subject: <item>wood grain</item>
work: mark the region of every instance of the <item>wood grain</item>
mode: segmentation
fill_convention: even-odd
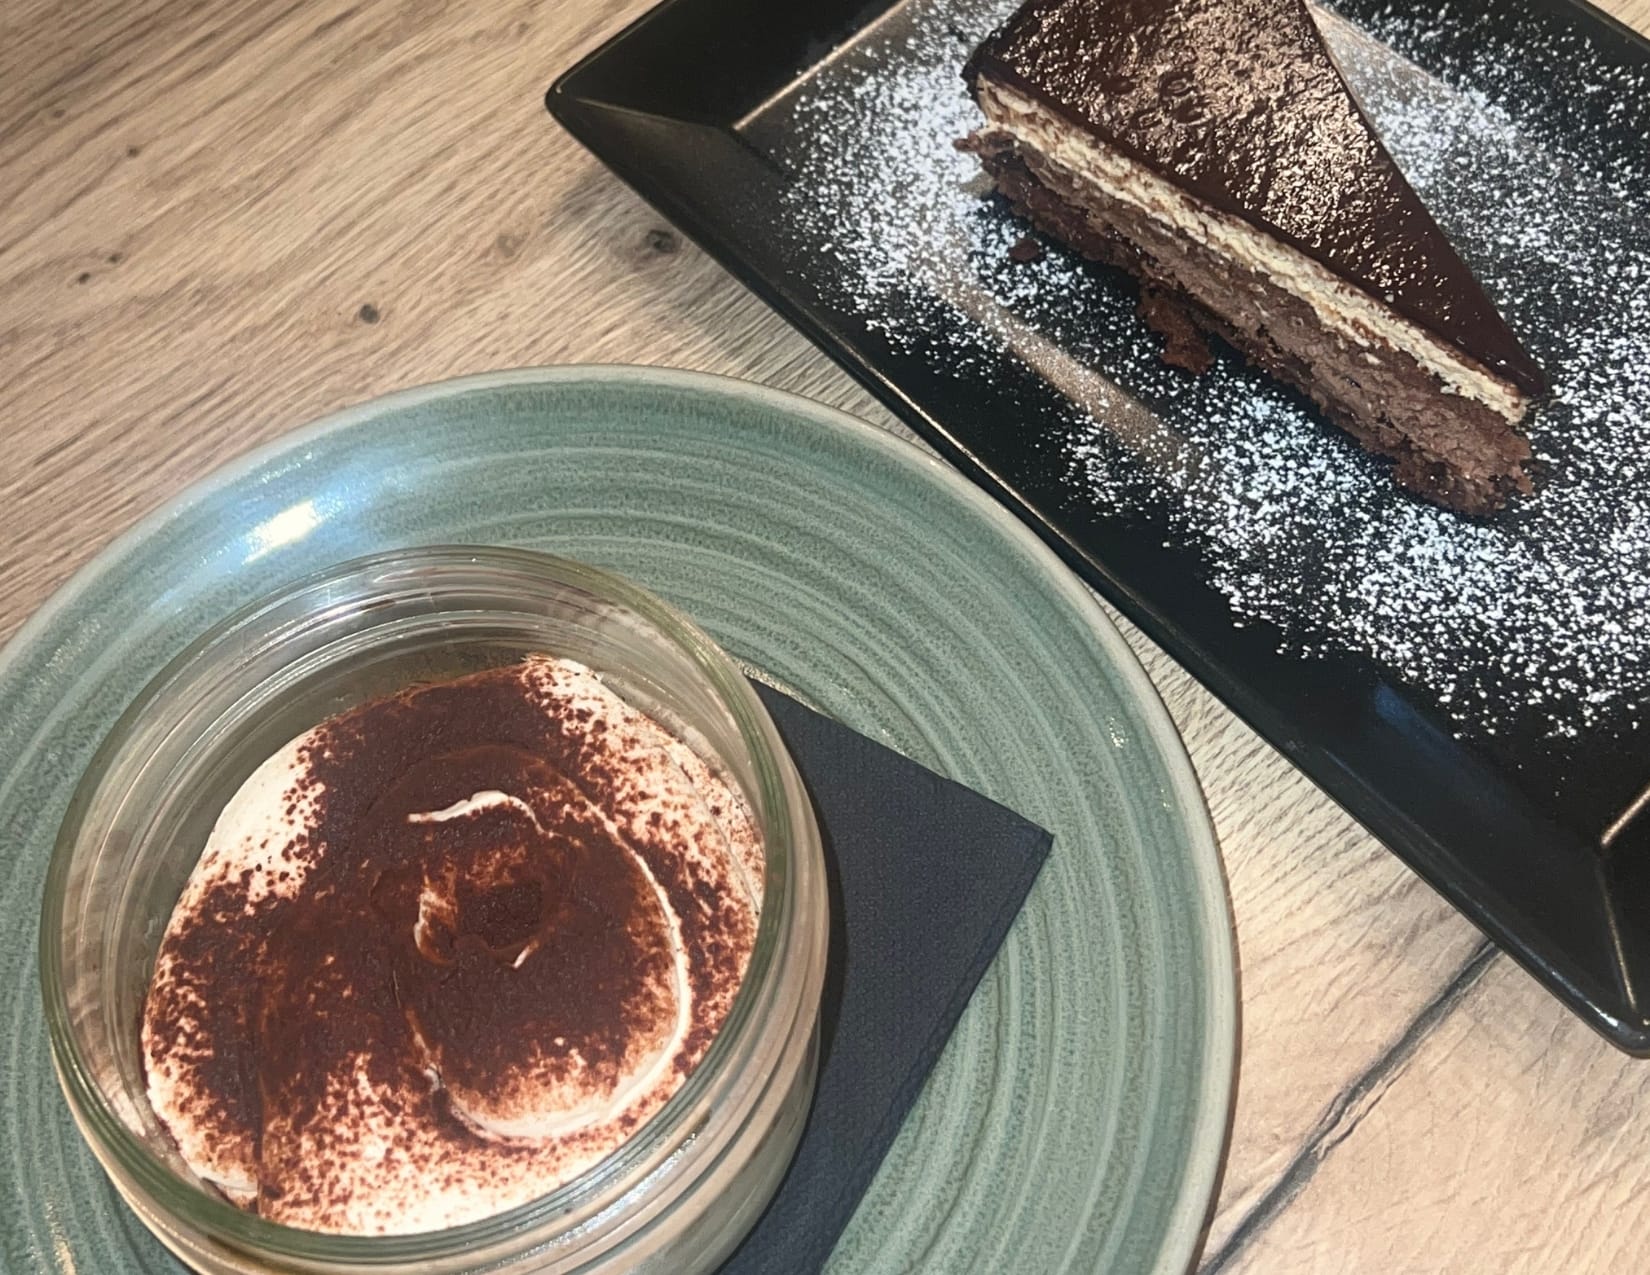
[[[1650,1204],[1647,1199],[1650,1104],[1646,1103],[1646,1065],[1601,1045],[1589,1031],[1505,958],[1497,958],[1451,1014],[1441,1020],[1413,1055],[1368,1092],[1338,1112],[1316,1171],[1269,1226],[1224,1269],[1249,1273],[1330,1270],[1355,1275],[1419,1272],[1496,1275],[1506,1272],[1642,1272],[1650,1269]]]
[[[222,460],[341,405],[409,384],[487,368],[568,361],[651,362],[710,369],[805,393],[897,430],[891,416],[549,123],[540,99],[552,75],[647,6],[647,0],[496,1],[392,0],[14,0],[0,11],[0,415],[0,640],[113,535]],[[1238,927],[1243,990],[1243,1058],[1232,1143],[1204,1266],[1246,1270],[1619,1270],[1646,1256],[1650,1075],[1592,1037],[1347,817],[1138,633],[1128,631],[1185,736],[1222,838]],[[1617,15],[1650,30],[1650,0],[1613,0]]]

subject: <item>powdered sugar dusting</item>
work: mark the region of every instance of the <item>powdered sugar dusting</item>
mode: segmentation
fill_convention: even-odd
[[[980,122],[959,78],[966,52],[1015,8],[1014,0],[922,0],[836,57],[782,105],[793,142],[779,157],[794,173],[785,232],[831,257],[841,304],[904,352],[925,352],[963,375],[993,376],[1006,351],[1035,371],[1057,394],[1037,407],[1027,446],[1060,447],[1073,490],[1104,514],[1149,510],[1175,541],[1193,545],[1238,624],[1268,623],[1288,655],[1361,654],[1433,697],[1465,733],[1492,735],[1513,726],[1557,741],[1601,729],[1636,729],[1650,698],[1650,490],[1650,149],[1605,148],[1571,117],[1560,128],[1490,56],[1447,83],[1419,69],[1393,47],[1420,48],[1437,35],[1405,16],[1382,12],[1365,29],[1317,12],[1331,49],[1405,171],[1555,384],[1529,426],[1546,475],[1535,496],[1493,521],[1471,521],[1403,496],[1356,446],[1306,412],[1297,399],[1227,358],[1199,379],[1164,368],[1127,289],[1057,249],[1023,265],[1007,257],[1025,229],[991,199],[975,160],[952,145]],[[1650,91],[1649,77],[1604,64],[1580,90],[1625,103]],[[1584,46],[1561,49],[1568,68],[1588,65]]]

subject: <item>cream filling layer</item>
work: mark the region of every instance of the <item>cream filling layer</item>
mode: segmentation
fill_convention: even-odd
[[[1526,399],[1519,390],[1442,346],[1421,327],[1378,303],[1303,253],[1254,229],[1247,222],[1207,206],[1124,154],[1073,129],[1042,104],[1000,81],[982,77],[978,86],[979,103],[991,126],[1063,169],[1072,180],[1125,203],[1266,278],[1310,305],[1323,327],[1366,351],[1379,344],[1398,349],[1436,377],[1444,391],[1475,400],[1513,422],[1523,415]]]

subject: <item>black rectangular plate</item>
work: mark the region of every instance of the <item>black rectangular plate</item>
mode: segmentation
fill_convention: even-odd
[[[1068,394],[1008,346],[959,360],[931,310],[850,302],[828,228],[795,217],[799,159],[825,143],[826,116],[795,109],[821,75],[874,78],[915,21],[934,24],[953,0],[823,0],[791,6],[756,0],[669,0],[560,77],[547,96],[552,114],[618,174],[878,396],[955,465],[1025,520],[1075,569],[1596,1029],[1628,1052],[1650,1054],[1650,815],[1636,817],[1650,780],[1650,684],[1629,692],[1611,719],[1553,734],[1564,704],[1475,724],[1433,686],[1344,641],[1236,612],[1202,541],[1184,535],[1171,497],[1096,504],[1066,450],[1037,441],[1061,435]],[[1588,7],[1559,0],[1511,0],[1488,14],[1463,6],[1345,0],[1337,14],[1378,41],[1408,11],[1426,14],[1425,35],[1395,52],[1457,91],[1512,114],[1539,112],[1541,129],[1586,131],[1601,173],[1645,174],[1650,98],[1634,91],[1650,72],[1650,43]],[[1156,410],[1174,411],[1174,395],[1131,383],[1145,336],[1126,307],[1109,306],[1086,335],[1075,317],[1079,359]],[[1566,292],[1534,263],[1514,326],[1562,333]],[[1580,601],[1605,623],[1639,626],[1650,602],[1626,590]],[[1528,694],[1489,671],[1464,667],[1461,683],[1488,700]],[[1333,464],[1364,465],[1378,487],[1380,470],[1324,427],[1324,447]],[[1249,383],[1250,374],[1224,353],[1217,384]],[[957,66],[983,30],[954,29]],[[1126,297],[1125,283],[1090,269],[1090,285]],[[1533,342],[1544,363],[1565,357],[1557,338]],[[958,268],[990,273],[1005,266],[959,257]],[[976,22],[986,0],[955,0]],[[1650,314],[1623,314],[1622,323],[1646,327]],[[1006,220],[1007,212],[981,201],[981,215]]]

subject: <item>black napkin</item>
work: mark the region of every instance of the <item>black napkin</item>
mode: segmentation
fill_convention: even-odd
[[[755,684],[813,797],[823,836],[830,892],[831,926],[821,1018],[821,1064],[815,1099],[795,1158],[775,1197],[750,1234],[721,1269],[721,1275],[799,1275],[822,1267],[874,1175],[971,994],[1000,945],[1051,847],[1051,835],[989,799],[938,775],[767,687]]]

